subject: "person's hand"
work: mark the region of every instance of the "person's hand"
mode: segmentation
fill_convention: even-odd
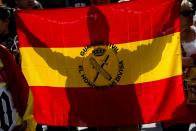
[[[182,66],[185,67],[191,66],[193,63],[193,59],[190,57],[183,57],[182,60]]]

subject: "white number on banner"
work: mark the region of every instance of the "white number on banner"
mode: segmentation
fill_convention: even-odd
[[[15,123],[14,115],[15,117],[16,113],[15,115],[16,112],[13,109],[12,105],[12,101],[10,101],[11,97],[9,92],[4,88],[0,87],[0,131],[7,131],[11,130],[13,126]]]

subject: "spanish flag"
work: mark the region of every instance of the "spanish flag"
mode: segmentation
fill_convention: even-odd
[[[134,124],[156,122],[176,118],[184,113],[175,113],[185,100],[183,91],[180,40],[180,30],[179,5],[178,0],[150,0],[146,1],[136,0],[135,1],[101,6],[93,6],[81,8],[54,9],[36,10],[20,10],[17,14],[17,29],[19,37],[20,49],[22,57],[22,70],[28,82],[32,89],[34,100],[34,113],[36,121],[43,124],[61,126],[124,126]]]

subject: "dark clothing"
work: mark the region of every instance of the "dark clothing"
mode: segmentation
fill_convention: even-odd
[[[89,0],[69,0],[69,6],[74,7],[87,6],[91,5],[90,4]]]
[[[196,11],[196,0],[193,0],[191,1],[193,5],[193,10]]]
[[[16,6],[16,1],[14,0],[3,0],[3,4],[4,2],[8,7],[15,8]]]
[[[10,52],[11,53],[15,56],[16,62],[19,63],[20,58],[18,46],[18,38],[16,34],[12,34],[8,33],[7,35],[0,37],[0,44],[6,47]]]
[[[167,128],[163,129],[163,131],[188,131],[189,129],[189,124],[176,124],[178,125],[174,125]]]

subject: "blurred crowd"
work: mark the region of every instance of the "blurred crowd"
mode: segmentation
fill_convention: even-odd
[[[47,0],[49,1],[43,0],[0,0],[0,46],[1,46],[9,51],[13,56],[16,62],[18,67],[20,66],[20,54],[18,48],[18,39],[16,31],[14,17],[13,17],[15,10],[24,9],[40,9],[47,8],[70,7],[80,7],[94,5],[104,4],[108,4],[112,2],[119,2],[130,1],[128,0],[118,0],[120,1],[114,0],[113,1],[107,0],[72,0],[63,0],[55,1]],[[194,67],[196,64],[196,17],[195,13],[196,9],[196,0],[182,0],[180,12],[181,24],[181,34],[182,60],[183,68],[185,73],[186,73],[188,67]],[[120,130],[124,131],[129,130],[135,131],[139,129],[136,125],[132,127],[123,127],[102,129],[98,128],[89,128],[89,130],[110,130],[115,131]],[[47,130],[77,130],[77,128],[73,127],[64,128],[62,127],[56,128],[58,127],[47,127]],[[176,130],[182,130],[182,127],[178,125],[174,126],[176,127],[169,127],[168,129],[164,129],[165,131]],[[41,125],[37,126],[37,130],[43,130]],[[187,127],[190,125],[185,125],[184,127],[184,131],[187,131]],[[0,65],[5,65],[3,64],[0,59]],[[0,66],[0,70],[3,69],[2,67]],[[181,129],[178,128],[180,127]]]
[[[53,1],[49,0],[35,0],[37,1],[31,0],[2,0],[4,4],[5,3],[8,6],[13,8],[17,7],[25,9],[30,8],[31,8],[35,5],[34,4],[40,5],[40,4],[45,8],[57,8],[70,7],[87,6],[91,5],[91,1],[89,0],[51,0]],[[115,3],[113,2],[118,2],[118,0],[111,0],[110,2]],[[125,0],[120,0],[123,1]]]

